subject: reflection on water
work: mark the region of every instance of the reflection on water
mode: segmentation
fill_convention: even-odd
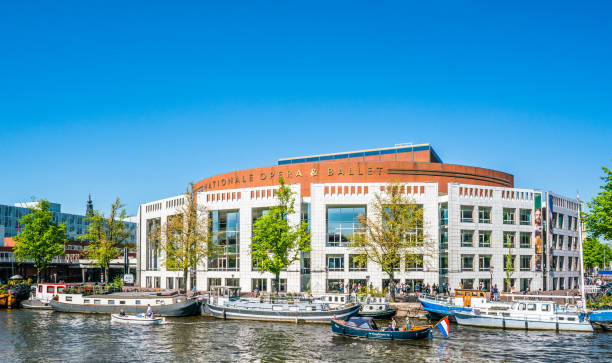
[[[129,326],[110,323],[109,316],[55,313],[51,311],[0,310],[0,347],[3,353],[0,360],[17,361],[125,361],[167,362],[172,361],[351,361],[356,362],[403,361],[548,361],[612,361],[612,334],[536,332],[493,330],[451,326],[451,337],[447,339],[435,333],[433,339],[404,342],[377,341],[333,336],[328,325],[298,325],[286,323],[227,321],[199,317],[185,318],[166,318],[167,324],[155,326]]]

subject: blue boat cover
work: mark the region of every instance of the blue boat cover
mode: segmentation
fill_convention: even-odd
[[[374,318],[368,317],[350,317],[346,324],[346,326],[355,327],[365,329],[370,329],[377,330],[377,328],[376,324],[373,319]]]

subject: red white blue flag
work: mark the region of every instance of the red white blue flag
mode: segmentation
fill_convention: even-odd
[[[444,337],[448,337],[449,335],[449,323],[448,316],[446,316],[446,317],[439,321],[435,326],[438,327]]]

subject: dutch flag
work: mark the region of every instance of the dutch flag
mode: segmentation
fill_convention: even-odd
[[[449,335],[449,323],[448,316],[446,316],[446,317],[439,321],[435,326],[438,327],[444,337],[448,337]]]

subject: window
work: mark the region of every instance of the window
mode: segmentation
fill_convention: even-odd
[[[135,300],[135,305],[140,305],[141,304],[141,300]]]
[[[446,204],[441,204],[440,207],[439,212],[440,210],[440,225],[443,226],[448,225],[448,205]]]
[[[239,287],[240,285],[240,279],[238,278],[226,278],[225,280],[225,284],[226,286],[230,286]]]
[[[113,300],[108,300],[107,303],[109,305],[114,305],[115,303],[115,301]]]
[[[503,238],[504,248],[514,248],[515,246],[515,232],[503,232]]]
[[[97,299],[95,299],[94,302],[94,304],[99,304],[97,305],[101,304],[101,300]]]
[[[491,231],[479,231],[479,247],[490,247],[491,245]]]
[[[89,304],[90,302],[90,300],[88,299],[84,299],[84,304]]]
[[[489,207],[478,207],[479,217],[479,223],[482,223],[487,224],[491,223],[491,208]]]
[[[461,279],[461,288],[466,289],[473,289],[474,285],[474,279]],[[469,294],[469,292],[465,293],[468,294]],[[465,295],[468,296],[470,295]]]
[[[542,304],[544,305],[541,305],[541,310],[544,311],[550,311],[550,305],[546,304]]]
[[[473,271],[473,262],[474,256],[472,255],[462,255],[462,271]]]
[[[226,210],[224,211],[214,211],[210,212],[209,216],[211,223],[211,234],[213,243],[223,248],[221,255],[209,258],[208,266],[209,270],[226,271],[239,271],[240,233],[240,212],[233,210]]]
[[[523,271],[530,271],[531,269],[531,255],[521,255],[520,260],[520,270]]]
[[[285,279],[281,278],[280,280],[279,278],[279,292],[286,292],[287,290],[287,279]],[[276,291],[276,279],[272,279],[273,290]]]
[[[174,278],[172,277],[167,277],[166,280],[167,289],[174,289]]]
[[[504,208],[503,211],[503,224],[515,224],[515,209],[509,208]]]
[[[327,231],[328,235],[327,244],[329,246],[348,246],[352,236],[355,234],[360,234],[364,233],[364,229],[359,220],[360,216],[366,217],[366,206],[350,206],[345,207],[327,207]]]
[[[440,232],[440,248],[443,249],[448,249],[448,231],[445,230]]]
[[[472,223],[473,221],[473,213],[474,207],[472,206],[461,206],[460,208],[461,218],[461,222],[468,223]]]
[[[51,293],[51,294],[55,293],[55,287],[53,286],[47,286],[47,293]]]
[[[365,255],[360,255],[353,254],[349,255],[349,271],[366,271],[367,269],[367,260],[363,261],[357,258],[358,257],[365,257]]]
[[[461,247],[473,247],[473,235],[474,231],[468,230],[462,230],[461,233]]]
[[[520,224],[523,225],[530,225],[531,223],[531,210],[529,209],[520,209]]]
[[[559,267],[559,271],[564,271],[564,265],[565,257],[561,256],[559,256],[558,263]]]
[[[408,254],[410,255],[406,255],[406,271],[423,271],[423,255],[421,254]]]
[[[530,311],[535,311],[536,309],[536,305],[534,304],[527,304],[527,310]]]
[[[344,271],[344,255],[327,255],[327,265],[328,271]]]
[[[328,279],[327,282],[327,292],[339,292],[340,290],[340,285],[341,287],[344,283],[344,280],[340,279]]]
[[[251,290],[254,291],[257,289],[260,291],[267,291],[267,279],[263,278],[254,278],[252,279],[251,280]]]
[[[564,216],[562,214],[558,214],[557,217],[557,228],[562,229],[563,229],[564,221]]]
[[[121,305],[125,305],[126,303],[126,301],[124,300],[120,300],[119,303]]]
[[[521,278],[520,281],[520,285],[521,291],[530,291],[531,278]]]
[[[482,255],[480,256],[479,257],[479,271],[489,271],[491,259],[491,256],[489,255]]]
[[[520,232],[520,248],[531,248],[531,233]]]
[[[208,278],[208,287],[210,291],[212,287],[220,286],[222,285],[221,278]]]

